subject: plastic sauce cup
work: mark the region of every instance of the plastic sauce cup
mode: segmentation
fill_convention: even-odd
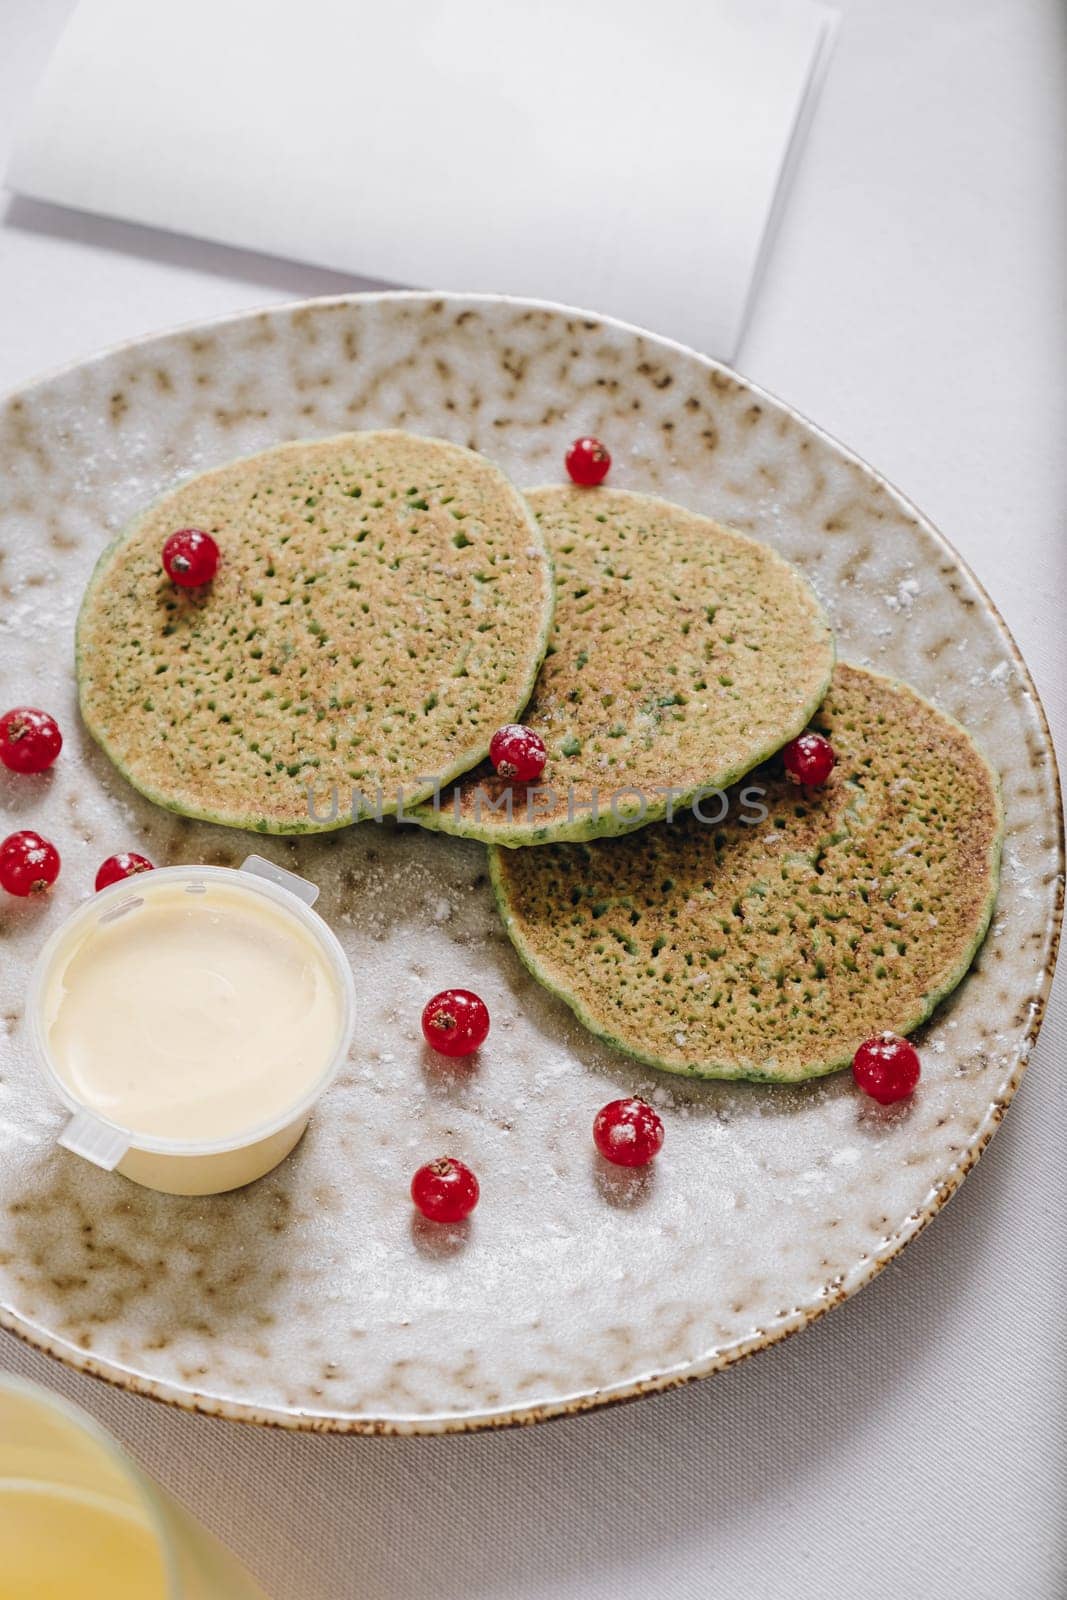
[[[237,870],[210,866],[166,867],[113,884],[82,905],[48,938],[31,977],[27,1010],[33,1046],[41,1072],[71,1114],[58,1143],[105,1170],[115,1170],[141,1185],[172,1194],[199,1195],[223,1192],[256,1181],[288,1155],[304,1133],[313,1108],[334,1079],[347,1054],[354,1026],[355,993],[352,972],[341,946],[325,922],[311,908],[319,893],[317,886],[253,854]],[[160,894],[173,895],[175,889],[200,897],[200,904],[209,906],[212,894],[233,904],[236,895],[269,901],[275,935],[295,918],[294,943],[306,943],[308,936],[336,985],[339,1019],[335,1038],[297,1097],[265,1118],[250,1106],[247,1123],[215,1139],[171,1138],[126,1127],[79,1099],[71,1083],[60,1073],[50,1041],[46,1009],[54,984],[74,952],[90,948],[95,934],[121,918],[134,917]],[[159,1028],[176,1027],[165,1014],[159,1017]]]

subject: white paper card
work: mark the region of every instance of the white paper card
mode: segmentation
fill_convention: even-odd
[[[368,0],[82,0],[48,67],[7,177],[26,196],[409,286],[512,293],[596,308],[728,358],[736,346],[789,149],[832,33],[834,13],[813,0],[403,0],[371,5]]]

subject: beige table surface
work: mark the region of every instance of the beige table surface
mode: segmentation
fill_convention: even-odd
[[[1067,1592],[1064,1203],[1067,1019],[1061,982],[1019,1098],[988,1154],[935,1225],[858,1299],[783,1347],[704,1384],[599,1415],[500,1436],[400,1441],[289,1436],[180,1415],[74,1375],[0,1334],[0,1365],[60,1390],[93,1412],[187,1505],[245,1557],[277,1600],[604,1600],[647,1595],[673,1600],[832,1600],[966,1595],[969,1600],[1050,1600]],[[1029,660],[1062,750],[1067,749],[1064,337],[1064,9],[1054,0],[858,0],[846,5],[838,47],[738,365],[866,455],[932,516],[989,587]],[[348,279],[0,197],[0,389],[127,337],[245,306],[359,285]],[[18,114],[68,11],[71,0],[0,0],[0,162]]]

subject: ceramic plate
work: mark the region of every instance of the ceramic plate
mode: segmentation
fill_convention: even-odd
[[[990,1138],[1015,1090],[1040,1022],[1059,924],[1060,818],[1056,771],[1044,717],[1026,668],[988,598],[933,528],[872,470],[777,401],[693,352],[603,318],[516,300],[398,295],[346,298],[272,310],[133,344],[53,376],[9,399],[0,417],[0,703],[41,703],[59,715],[68,741],[54,773],[33,781],[1,774],[5,828],[35,826],[60,845],[64,872],[51,898],[2,904],[4,1061],[0,1081],[0,1315],[4,1324],[73,1366],[184,1407],[310,1429],[431,1432],[545,1418],[708,1374],[799,1329],[870,1280],[945,1203]],[[124,783],[78,726],[71,661],[75,610],[97,552],[132,512],[186,475],[288,438],[393,426],[445,436],[488,453],[522,486],[558,480],[566,443],[587,431],[610,443],[615,485],[662,494],[770,541],[809,575],[831,613],[842,657],[906,678],[968,726],[1002,774],[1008,817],[1003,883],[992,931],[969,978],[920,1035],[925,1077],[913,1101],[886,1111],[856,1096],[848,1074],[794,1089],[680,1082],[636,1065],[599,1044],[527,976],[497,923],[481,846],[386,823],[298,841],[256,839],[254,847],[322,885],[320,907],[352,957],[361,1017],[350,1060],[294,1157],[255,1187],[227,1196],[183,1201],[144,1191],[55,1148],[62,1116],[34,1075],[22,1012],[27,970],[47,932],[89,891],[101,858],[131,847],[159,862],[239,863],[250,838],[158,811]],[[665,1155],[643,1175],[605,1168],[591,1151],[590,1120],[603,1101],[636,1091],[654,1098],[668,1123]],[[443,1064],[420,1046],[419,1013],[431,992],[454,984],[479,990],[495,1018],[490,1041],[473,1066]],[[445,1149],[468,1159],[482,1178],[482,1202],[466,1232],[417,1223],[406,1195],[412,1169]]]

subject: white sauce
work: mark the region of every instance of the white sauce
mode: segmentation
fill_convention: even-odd
[[[169,881],[153,890],[147,874],[133,891],[144,903],[107,922],[91,922],[56,960],[44,999],[44,1025],[55,1070],[79,1102],[131,1132],[189,1141],[216,1141],[252,1130],[284,1114],[310,1092],[333,1058],[342,1027],[343,1003],[337,980],[317,942],[297,918],[253,891],[214,882],[202,893]]]

